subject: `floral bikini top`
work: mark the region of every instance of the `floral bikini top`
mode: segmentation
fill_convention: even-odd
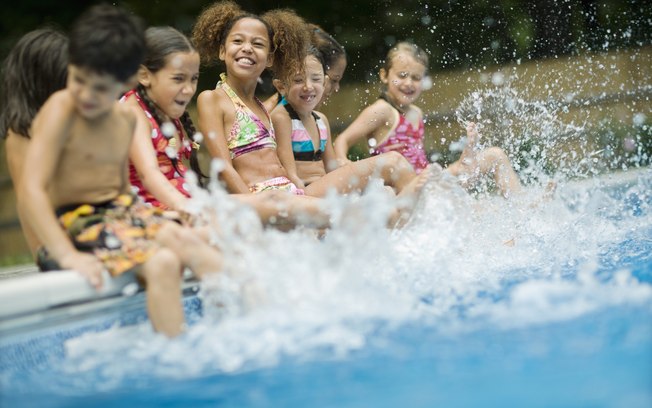
[[[319,134],[320,140],[318,148],[315,149],[311,136],[296,112],[288,103],[284,107],[290,116],[292,128],[291,134],[292,148],[295,160],[302,161],[317,161],[321,160],[326,147],[328,132],[327,128],[322,119],[314,112],[312,112]]]
[[[173,138],[169,138],[164,135],[157,121],[153,116],[145,103],[135,89],[126,93],[119,101],[124,102],[129,96],[134,95],[140,107],[141,107],[149,121],[152,129],[151,134],[151,138],[156,154],[159,169],[176,189],[186,197],[191,197],[187,189],[185,178],[186,168],[181,159],[183,158],[187,159],[191,157],[192,145],[188,141],[184,140],[184,134],[183,127],[178,119],[171,120],[179,135],[181,142],[181,146],[176,146],[177,139]],[[132,186],[138,189],[138,195],[142,197],[144,201],[151,204],[156,207],[164,207],[144,186],[133,163],[129,162],[129,172],[130,182]],[[172,153],[176,154],[171,157]]]
[[[270,115],[260,100],[256,99],[257,103],[265,113],[269,124],[269,130],[256,115],[241,99],[235,92],[226,82],[226,75],[222,73],[216,88],[222,88],[234,104],[236,113],[234,122],[227,139],[227,144],[230,152],[231,160],[246,153],[266,148],[276,148],[277,145]]]

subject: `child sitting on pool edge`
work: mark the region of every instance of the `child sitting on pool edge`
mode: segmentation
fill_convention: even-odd
[[[380,71],[380,77],[384,90],[380,98],[362,111],[359,116],[334,140],[334,148],[338,160],[346,161],[349,147],[366,137],[375,155],[392,151],[399,152],[409,161],[418,173],[429,165],[424,149],[424,122],[422,110],[415,105],[423,90],[422,82],[428,70],[428,56],[420,47],[408,42],[399,42],[388,51],[384,66]],[[481,176],[492,175],[497,187],[503,197],[508,198],[521,191],[521,183],[504,151],[498,147],[491,147],[481,150],[477,146],[479,136],[473,123],[467,127],[468,142],[459,160],[446,167],[445,171],[456,177],[464,188],[470,188]]]
[[[5,140],[6,156],[9,173],[15,190],[18,191],[25,160],[25,155],[31,139],[30,129],[34,118],[41,107],[52,93],[65,87],[67,74],[67,57],[68,37],[62,33],[50,28],[42,28],[27,32],[16,44],[5,59],[3,66],[3,85],[0,89],[0,133]],[[33,257],[34,257],[40,244],[19,205],[17,211],[22,231]]]
[[[183,330],[184,320],[180,289],[182,268],[187,266],[200,277],[205,273],[218,271],[221,266],[221,255],[187,229],[164,217],[159,210],[146,207],[131,196],[127,168],[129,151],[136,123],[135,113],[117,102],[118,97],[131,86],[145,50],[143,30],[138,20],[116,7],[102,5],[91,8],[76,21],[70,34],[68,79],[66,88],[53,94],[45,103],[33,123],[32,140],[26,154],[26,163],[39,163],[23,174],[18,193],[18,201],[43,247],[39,255],[39,266],[43,269],[72,269],[86,277],[93,286],[100,288],[104,269],[114,276],[132,269],[146,285],[147,310],[154,329],[169,336],[175,336]]]

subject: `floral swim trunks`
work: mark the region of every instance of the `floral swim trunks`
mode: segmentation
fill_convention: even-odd
[[[253,184],[249,188],[252,193],[260,193],[260,192],[276,190],[281,191],[286,191],[291,193],[295,195],[305,195],[304,190],[299,188],[285,176],[281,176]]]
[[[136,201],[135,197],[131,195],[121,195],[107,203],[95,204],[68,205],[61,208],[56,211],[60,225],[66,232],[77,250],[95,255],[104,265],[112,276],[116,276],[133,269],[147,261],[159,248],[159,244],[155,241],[155,237],[162,225],[168,222],[177,220],[165,216],[163,211],[155,207],[150,207]],[[57,270],[61,268],[55,260],[50,257],[45,248],[40,248],[37,255],[37,263],[42,271]]]

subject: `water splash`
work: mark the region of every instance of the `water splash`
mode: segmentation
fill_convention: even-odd
[[[563,164],[554,176],[558,181],[557,191],[549,201],[539,202],[544,189],[535,182],[528,183],[522,196],[510,201],[492,195],[471,196],[445,173],[434,173],[424,187],[410,220],[402,229],[386,229],[386,218],[394,203],[379,183],[371,183],[363,195],[329,196],[323,201],[332,218],[332,227],[323,234],[302,226],[286,233],[263,226],[254,211],[239,203],[213,179],[207,190],[197,189],[195,180],[189,179],[194,197],[189,210],[201,217],[201,223],[211,227],[211,241],[225,253],[224,272],[204,280],[200,291],[205,315],[179,339],[169,340],[152,332],[148,323],[85,334],[66,342],[66,359],[54,363],[55,378],[48,379],[49,388],[62,394],[115,389],[129,383],[153,381],[157,378],[189,378],[217,373],[237,373],[281,364],[283,360],[343,359],[406,325],[415,324],[449,337],[482,330],[514,330],[580,318],[597,310],[626,305],[649,305],[652,300],[652,285],[640,281],[622,262],[621,243],[629,239],[647,240],[652,229],[651,196],[652,172],[642,170],[611,188],[611,176],[593,177],[592,163],[552,154],[570,140],[579,141],[576,155],[585,155],[589,145],[581,144],[584,126],[568,125],[559,120],[554,107],[528,102],[508,87],[471,94],[458,109],[459,121],[474,120],[483,126],[485,143],[500,144],[513,156],[529,152],[531,170],[519,169],[528,182],[538,178],[542,160],[557,157]],[[210,174],[216,174],[223,165],[216,161]],[[637,255],[649,261],[649,252]]]

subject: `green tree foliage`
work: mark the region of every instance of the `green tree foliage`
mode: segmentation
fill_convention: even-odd
[[[332,0],[323,2],[299,0],[244,0],[239,2],[245,9],[255,12],[262,12],[271,8],[286,7],[294,9],[308,20],[318,24],[331,33],[345,46],[350,56],[350,64],[347,76],[353,80],[364,80],[375,75],[388,47],[399,40],[410,39],[427,49],[431,56],[431,70],[436,71],[499,64],[520,59],[524,60],[617,48],[642,46],[652,43],[652,9],[648,0],[360,0]],[[45,24],[54,24],[65,30],[83,9],[99,1],[65,0],[25,0],[4,8],[0,20],[0,52],[4,55],[23,33]],[[125,0],[114,2],[140,15],[149,25],[171,25],[185,32],[189,32],[197,15],[212,2],[204,0]]]

